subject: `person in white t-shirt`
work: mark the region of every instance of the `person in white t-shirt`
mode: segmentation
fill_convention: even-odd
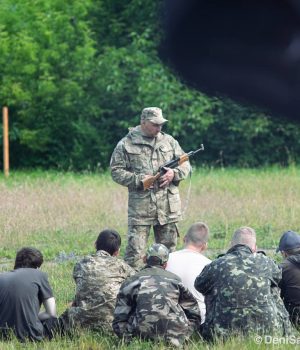
[[[205,319],[205,309],[204,296],[194,288],[194,283],[197,276],[202,272],[203,268],[211,262],[211,260],[204,256],[202,252],[207,249],[209,234],[209,228],[204,222],[197,222],[192,225],[187,232],[184,238],[184,249],[170,253],[166,269],[167,270],[174,273],[180,277],[185,287],[189,289],[198,302],[201,316],[201,323],[203,323]]]

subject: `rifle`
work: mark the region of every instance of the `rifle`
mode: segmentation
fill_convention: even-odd
[[[147,178],[144,180],[142,180],[143,188],[145,190],[149,189],[153,184],[161,176],[166,172],[165,168],[175,168],[177,167],[188,160],[197,153],[204,150],[204,146],[202,143],[201,146],[198,150],[188,152],[177,158],[169,161],[164,164],[160,167],[159,171],[157,174]]]

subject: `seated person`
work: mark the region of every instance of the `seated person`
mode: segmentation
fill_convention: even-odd
[[[39,270],[43,262],[43,256],[41,252],[35,248],[25,247],[18,251],[16,256],[14,270],[0,274],[0,337],[7,338],[12,331],[20,341],[24,341],[27,339],[36,341],[40,341],[45,337],[52,338],[54,330],[58,330],[58,320],[56,317],[56,306],[51,287],[50,287],[46,273]],[[45,311],[40,313],[41,304],[44,305]]]
[[[138,337],[143,339],[160,340],[164,340],[175,346],[180,346],[200,324],[200,314],[197,301],[190,292],[186,289],[177,275],[165,270],[166,264],[168,260],[169,252],[167,248],[161,244],[153,244],[148,250],[145,259],[146,267],[128,279],[122,284],[117,299],[113,323],[113,328],[118,337],[129,340],[133,337]]]
[[[281,237],[277,251],[281,252],[284,258],[284,260],[281,265],[282,269],[282,280],[280,283],[281,292],[281,296],[284,302],[285,306],[289,313],[291,322],[299,329],[300,327],[300,236],[298,233],[291,231],[286,231]]]
[[[201,316],[201,322],[203,323],[205,319],[205,309],[204,296],[195,289],[194,284],[196,278],[201,272],[205,266],[212,261],[206,257],[201,253],[206,250],[209,234],[209,230],[206,224],[201,222],[197,222],[190,227],[184,238],[184,249],[170,253],[167,265],[166,270],[176,274],[180,277],[184,286],[190,290],[198,302]]]
[[[263,254],[256,252],[256,233],[251,227],[242,227],[234,233],[231,243],[231,247],[226,254],[218,258],[204,268],[200,275],[195,279],[195,288],[205,296],[206,310],[206,318],[202,328],[202,334],[205,339],[212,340],[216,337],[225,338],[232,336],[252,333],[283,336],[289,335],[291,328],[287,313],[278,293],[278,285],[281,279],[281,270],[272,260]]]
[[[120,286],[125,279],[136,272],[122,260],[117,258],[119,254],[121,243],[121,238],[118,232],[107,228],[100,233],[95,243],[96,253],[85,257],[75,265],[73,275],[76,285],[76,292],[74,300],[71,307],[65,311],[61,317],[66,330],[70,331],[73,327],[81,327],[99,330],[112,331],[111,323],[112,323],[116,299]]]

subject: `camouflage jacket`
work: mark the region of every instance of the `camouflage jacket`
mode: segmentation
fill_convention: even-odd
[[[159,267],[146,267],[134,276],[126,280],[122,285],[117,298],[116,307],[114,315],[113,328],[116,334],[120,337],[130,338],[135,336],[147,339],[163,339],[170,342],[175,345],[178,345],[188,338],[195,328],[200,325],[200,314],[197,301],[189,291],[183,285],[180,278],[176,275]]]
[[[279,268],[271,259],[264,255],[259,253],[253,254],[250,248],[245,245],[236,245],[229,250],[226,254],[220,257],[204,268],[202,272],[195,280],[195,288],[205,295],[205,301],[207,310],[205,322],[203,326],[203,336],[207,339],[212,339],[213,336],[220,337],[226,337],[235,334],[244,334],[249,333],[286,335],[290,333],[291,327],[286,309],[284,308],[283,303],[279,296],[278,284],[281,279],[281,272]]]
[[[111,325],[113,318],[113,314],[117,295],[120,287],[124,280],[136,272],[122,260],[112,256],[105,251],[99,250],[93,255],[87,256],[75,265],[73,275],[76,285],[76,294],[72,307],[67,310],[63,316],[65,323],[67,322],[67,327],[79,326],[94,329],[102,329],[112,331]]]
[[[190,165],[188,161],[174,169],[175,176],[173,182],[165,189],[159,188],[158,183],[155,183],[154,188],[146,191],[143,190],[141,180],[147,175],[155,175],[163,164],[184,154],[177,141],[172,137],[162,132],[155,138],[151,138],[143,136],[140,126],[136,126],[118,144],[113,152],[110,165],[113,180],[119,184],[127,186],[129,191],[128,206],[128,217],[129,225],[152,225],[158,223],[162,225],[179,221],[181,214],[181,207],[178,184],[181,180],[187,177],[190,171]]]

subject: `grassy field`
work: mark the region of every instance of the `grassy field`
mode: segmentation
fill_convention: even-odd
[[[107,227],[114,228],[120,232],[123,238],[122,245],[122,255],[126,244],[127,214],[127,190],[111,181],[109,174],[81,174],[44,172],[24,173],[12,173],[8,179],[0,177],[0,271],[11,269],[16,250],[24,246],[34,246],[42,251],[46,261],[42,268],[47,272],[57,300],[58,312],[63,312],[68,302],[74,297],[74,284],[72,280],[72,271],[75,261],[85,254],[93,252],[93,243],[101,230]],[[199,169],[193,173],[191,180],[187,180],[180,185],[184,213],[184,217],[179,226],[182,237],[189,226],[196,221],[204,221],[209,225],[211,232],[208,255],[215,256],[219,251],[227,248],[233,231],[240,226],[251,226],[256,230],[258,237],[258,246],[273,255],[282,231],[291,229],[300,232],[300,168],[292,167],[284,169],[278,168],[259,169]],[[49,343],[19,345],[16,341],[4,344],[0,342],[0,349],[15,349],[19,348],[38,349],[58,349],[62,348],[91,349],[126,348],[114,338],[95,334],[82,333],[72,339],[57,340]],[[254,339],[245,340],[235,339],[225,344],[212,347],[195,340],[189,344],[188,349],[262,349],[271,347],[282,349],[282,345],[266,344],[256,345]],[[137,341],[130,346],[131,349],[164,348],[162,344],[155,345]],[[284,349],[295,348],[293,344],[285,344]],[[274,255],[275,259],[280,259],[279,255]],[[183,244],[180,238],[179,247]]]

